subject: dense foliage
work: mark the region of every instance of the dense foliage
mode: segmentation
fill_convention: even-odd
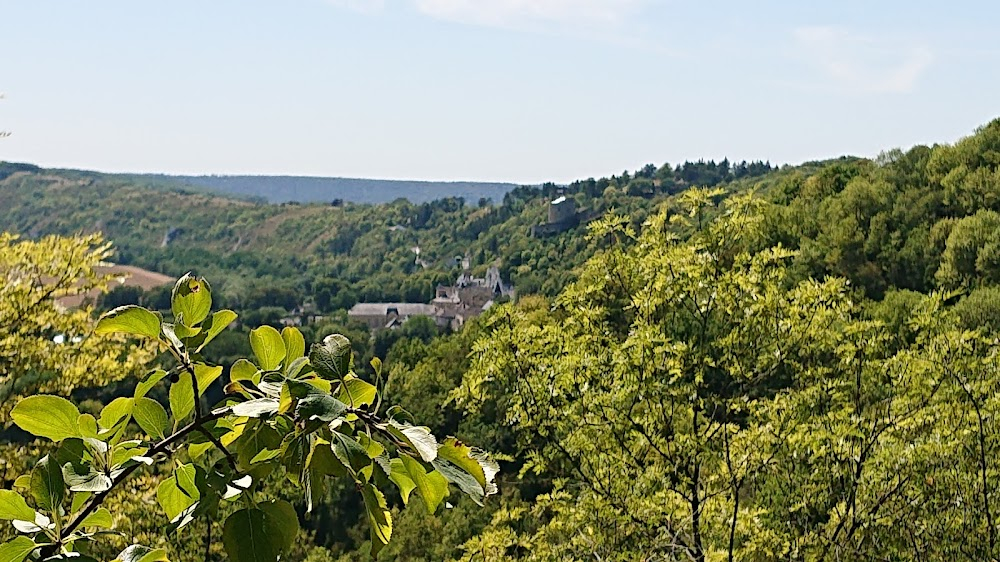
[[[530,315],[510,305],[490,317],[489,335],[476,345],[476,361],[465,380],[462,395],[473,402],[502,402],[507,420],[520,435],[527,457],[523,472],[553,476],[553,485],[530,509],[507,509],[496,515],[494,528],[472,544],[488,559],[696,560],[991,559],[997,555],[996,528],[997,387],[1000,382],[1000,350],[992,337],[962,329],[938,296],[920,297],[906,313],[911,342],[898,342],[884,321],[863,318],[843,279],[792,281],[786,265],[794,254],[780,247],[758,250],[762,203],[743,197],[727,201],[720,217],[699,228],[684,215],[658,214],[638,236],[614,216],[595,226],[594,235],[622,240],[585,265],[580,279],[560,296],[552,313]],[[666,226],[671,217],[695,233],[682,243]],[[534,520],[528,533],[510,532],[525,525],[525,518]],[[692,205],[706,202],[691,191]]]
[[[114,515],[103,505],[107,497],[143,467],[173,458],[172,473],[156,486],[156,497],[169,522],[164,532],[174,534],[198,519],[206,521],[205,559],[211,557],[213,521],[222,520],[222,538],[227,557],[235,562],[278,561],[295,546],[299,529],[298,516],[291,502],[267,497],[261,482],[276,476],[301,488],[307,512],[324,496],[329,477],[350,479],[362,498],[368,522],[372,557],[390,541],[393,520],[381,488],[394,483],[405,503],[413,493],[432,514],[449,494],[449,482],[479,503],[497,491],[493,481],[499,467],[483,452],[452,438],[438,442],[426,427],[410,424],[408,414],[397,405],[381,415],[380,389],[355,375],[350,340],[339,334],[327,336],[306,354],[306,343],[298,329],[262,327],[249,333],[256,362],[241,358],[230,370],[225,399],[214,408],[206,409],[202,399],[206,389],[221,376],[224,368],[203,363],[200,352],[237,317],[231,310],[212,312],[211,288],[205,280],[185,275],[176,283],[171,300],[174,322],[164,322],[160,315],[132,304],[105,313],[95,328],[96,335],[120,333],[153,341],[177,361],[172,370],[154,369],[140,381],[131,397],[119,397],[103,407],[98,418],[81,412],[70,400],[54,395],[35,395],[21,399],[9,414],[21,430],[60,444],[14,482],[14,490],[0,490],[0,519],[11,520],[19,535],[0,546],[5,560],[91,560],[92,543],[101,539],[101,530],[114,527]],[[119,560],[152,562],[164,559],[167,551],[131,544],[117,556]],[[147,394],[162,381],[169,381],[169,412]],[[373,361],[377,375],[382,370],[378,361]]]
[[[65,393],[76,387],[97,386],[138,374],[142,365],[152,357],[148,350],[132,345],[125,345],[122,339],[97,338],[93,336],[92,303],[70,310],[60,301],[83,298],[94,290],[106,290],[113,281],[112,277],[98,273],[97,266],[111,255],[110,246],[99,235],[71,238],[48,236],[36,241],[27,241],[7,233],[0,233],[0,404],[4,414],[11,408],[13,399],[39,391]]]

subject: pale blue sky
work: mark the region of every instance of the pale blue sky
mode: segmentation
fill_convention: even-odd
[[[617,173],[649,163],[701,158],[764,159],[786,164],[847,153],[873,157],[881,149],[955,140],[1000,114],[1000,3],[951,1],[761,1],[579,0],[207,0],[140,1],[0,0],[0,129],[14,133],[0,142],[0,159],[108,171],[317,175],[384,178],[497,180],[520,182],[562,181]]]

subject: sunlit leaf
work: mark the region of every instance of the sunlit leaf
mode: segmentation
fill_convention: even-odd
[[[95,329],[95,334],[102,335],[112,333],[120,333],[151,338],[155,339],[159,337],[161,329],[161,318],[154,313],[144,308],[133,305],[126,305],[109,311],[102,315]]]
[[[370,405],[375,403],[377,392],[376,387],[367,382],[353,376],[345,379],[343,383],[338,389],[335,396],[339,400],[353,407],[357,408],[363,405]]]
[[[19,536],[6,543],[0,544],[0,562],[22,562],[37,546],[33,540],[24,536]]]
[[[283,328],[281,333],[286,351],[286,363],[289,363],[297,359],[305,356],[305,341],[301,332],[295,327],[290,326]]]
[[[404,504],[408,503],[410,493],[414,490],[415,484],[411,478],[401,458],[395,458],[390,460],[390,469],[389,478],[398,488]]]
[[[28,506],[24,498],[16,492],[9,490],[0,490],[0,519],[7,520],[16,520],[33,521],[35,517],[35,511]]]
[[[444,476],[436,471],[427,471],[420,462],[404,454],[399,460],[423,501],[429,513],[433,514],[444,498],[449,495],[448,481]],[[397,470],[394,465],[393,470]]]
[[[204,338],[196,349],[200,351],[226,329],[239,316],[234,311],[226,309],[215,312],[208,321],[202,325]]]
[[[173,520],[186,509],[192,506],[201,498],[201,494],[196,483],[197,473],[195,466],[191,464],[185,464],[176,469],[171,477],[163,480],[157,488],[157,500],[169,519]]]
[[[132,413],[134,403],[132,398],[122,397],[114,399],[102,409],[98,422],[101,427],[107,429],[112,428],[124,419],[128,418]]]
[[[84,528],[92,528],[109,529],[113,527],[114,521],[112,515],[109,510],[103,507],[100,507],[89,515],[81,522],[80,526]]]
[[[78,423],[80,413],[76,406],[64,398],[47,395],[38,395],[25,398],[18,402],[11,412],[11,417],[16,425],[31,434],[57,441],[80,435]]]
[[[254,329],[250,333],[250,341],[253,352],[258,361],[260,368],[266,371],[277,369],[286,355],[285,345],[281,335],[275,328],[265,325]]]
[[[195,404],[193,384],[193,380],[189,372],[184,371],[180,374],[177,381],[170,386],[169,397],[170,409],[175,420],[181,420],[187,417],[194,410]]]
[[[152,437],[163,439],[170,427],[169,419],[166,411],[160,403],[154,400],[143,397],[135,400],[133,411],[133,417],[142,430]]]
[[[371,539],[371,553],[373,557],[389,542],[392,532],[392,519],[383,494],[376,488],[370,484],[364,484],[361,490],[368,516]]]
[[[230,381],[238,381],[245,380],[252,381],[254,377],[259,371],[256,365],[246,359],[241,358],[234,362],[230,369]]]
[[[193,327],[201,323],[209,314],[212,303],[211,287],[205,279],[193,277],[190,273],[183,275],[176,283],[171,296],[171,309],[175,317],[182,317],[184,325]]]
[[[198,389],[200,394],[203,395],[214,381],[220,377],[223,371],[223,366],[211,366],[200,363],[195,363],[193,366],[198,384]]]
[[[134,394],[134,398],[140,398],[144,396],[152,389],[155,384],[167,376],[167,372],[161,369],[156,369],[148,374],[146,377],[137,384]]]

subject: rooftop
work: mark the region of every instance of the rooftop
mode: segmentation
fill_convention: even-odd
[[[436,307],[430,304],[412,303],[358,303],[351,308],[348,313],[349,316],[383,316],[388,315],[390,309],[395,309],[399,316],[414,316],[418,315],[433,316],[437,313]]]

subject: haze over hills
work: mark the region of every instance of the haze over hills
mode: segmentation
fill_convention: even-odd
[[[468,205],[477,205],[483,198],[499,205],[507,193],[516,188],[519,184],[499,182],[393,180],[304,176],[228,175],[191,176],[137,173],[107,173],[85,170],[49,169],[45,172],[68,178],[102,181],[115,180],[123,183],[171,191],[189,191],[233,196],[239,199],[253,199],[269,203],[329,203],[335,200],[352,203],[367,204],[389,203],[398,199],[405,199],[414,205],[448,198],[463,198]],[[17,171],[32,173],[40,172],[44,169],[34,164],[0,161],[0,181]]]
[[[153,174],[142,174],[134,177],[152,179],[209,189],[224,193],[261,198],[271,203],[298,202],[302,203],[329,202],[336,199],[356,203],[387,203],[399,198],[405,198],[413,203],[422,203],[445,198],[460,197],[470,204],[476,204],[483,198],[499,204],[505,194],[517,186],[511,183],[459,181],[451,182],[296,176],[254,176],[244,175],[176,176]]]

